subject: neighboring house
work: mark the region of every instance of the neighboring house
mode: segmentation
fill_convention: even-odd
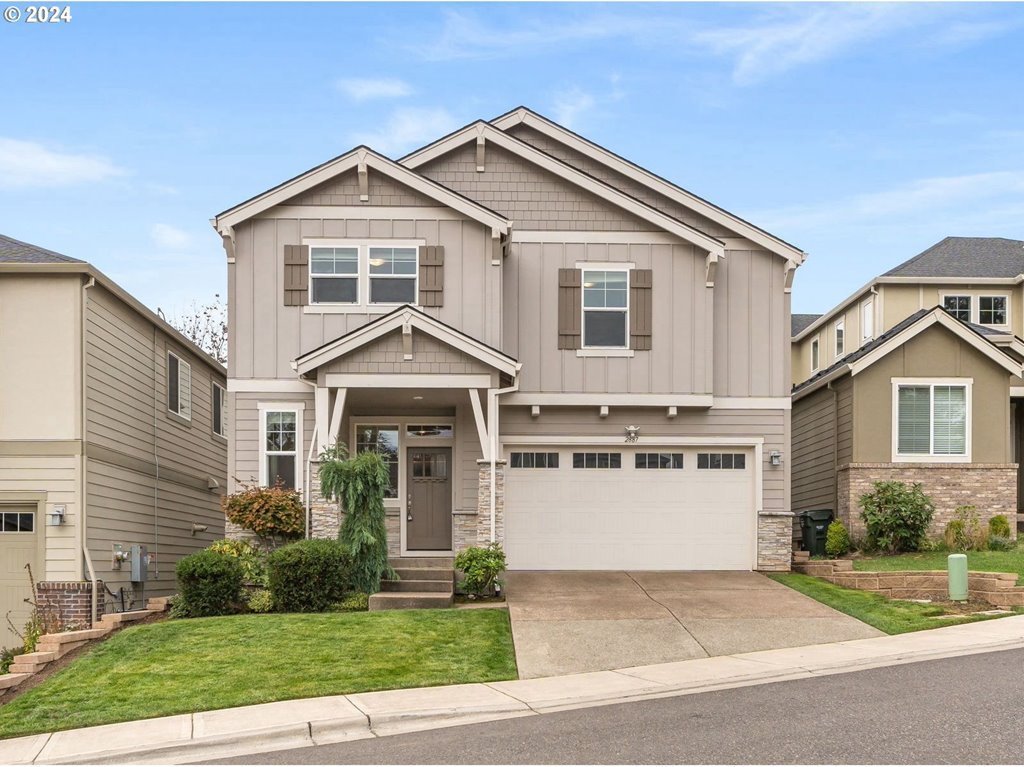
[[[30,610],[24,600],[31,595],[26,564],[30,566],[46,607],[58,605],[67,624],[88,624],[95,581],[97,613],[140,607],[149,596],[173,594],[177,559],[223,536],[224,521],[219,503],[226,484],[225,372],[223,367],[88,263],[0,235],[0,467],[0,648],[17,644],[5,615],[21,630]],[[149,559],[146,577],[131,566],[132,545],[146,546]],[[118,546],[126,561],[114,564]]]
[[[385,505],[392,556],[447,556],[472,544],[503,543],[511,569],[788,569],[791,558],[789,344],[791,280],[804,255],[800,250],[523,107],[489,122],[477,121],[395,162],[362,146],[215,216],[228,258],[231,356],[229,363],[230,473],[239,483],[281,483],[305,493],[314,536],[334,536],[339,512],[318,494],[317,456],[329,443],[342,442],[352,451],[381,450],[390,462],[392,485]]]
[[[1024,345],[1018,337],[1024,332],[1024,242],[997,238],[948,238],[871,282],[825,314],[793,316],[793,511],[826,507],[858,526],[857,499],[877,479],[920,481],[937,502],[936,533],[959,505],[976,505],[983,518],[1006,513],[1012,521],[1021,506],[1018,473],[1021,451],[1024,384],[1020,376]]]

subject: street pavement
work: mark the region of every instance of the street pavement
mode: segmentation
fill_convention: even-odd
[[[597,707],[292,750],[258,754],[212,763],[235,764],[531,764],[606,763],[839,764],[857,763],[934,764],[1019,764],[1024,758],[1024,727],[1020,721],[1024,695],[1024,649],[959,657],[674,697]]]

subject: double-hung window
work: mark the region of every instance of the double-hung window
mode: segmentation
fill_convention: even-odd
[[[967,295],[947,295],[943,297],[943,306],[945,310],[961,321],[968,322],[972,321],[972,304],[971,296]]]
[[[896,429],[895,449],[896,457],[905,460],[946,458],[963,460],[969,457],[969,398],[970,386],[966,383],[943,383],[912,382],[894,384],[896,399],[895,425]]]
[[[385,241],[353,241],[343,240],[310,245],[309,277],[310,305],[352,307],[354,312],[375,305],[413,304],[417,303],[419,268],[419,245],[408,241],[400,241],[392,245]]]
[[[172,413],[187,420],[191,420],[191,368],[189,364],[173,353],[168,352],[167,359],[167,408]]]
[[[836,322],[834,330],[834,340],[835,356],[837,359],[843,357],[845,353],[845,320],[840,320]]]
[[[327,303],[342,304],[357,304],[359,300],[359,249],[355,247],[310,247],[310,260],[311,302],[317,304]]]
[[[226,437],[226,389],[215,382],[212,385],[212,429],[215,434],[222,437]]]
[[[811,347],[810,351],[811,357],[811,371],[814,372],[818,370],[820,366],[820,336],[814,338],[811,343]]]
[[[300,420],[300,411],[285,409],[269,409],[262,412],[263,424],[262,434],[263,460],[261,476],[261,484],[267,486],[280,485],[287,489],[296,489],[299,476]]]
[[[582,274],[583,290],[582,310],[583,314],[583,348],[628,348],[629,280],[629,271],[624,269],[614,270],[610,269],[594,270],[585,269]]]
[[[993,325],[1002,326],[1007,324],[1007,300],[1006,296],[980,296],[979,301],[978,322],[982,325]]]
[[[416,302],[417,274],[417,247],[369,247],[368,259],[369,269],[369,303],[411,304]]]
[[[872,299],[861,304],[861,337],[862,343],[874,339],[874,308]]]

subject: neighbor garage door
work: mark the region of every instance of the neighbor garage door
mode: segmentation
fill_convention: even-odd
[[[27,565],[31,566],[34,578],[40,579],[42,575],[38,560],[38,525],[36,504],[24,505],[0,504],[0,647],[13,648],[21,644],[21,639],[9,628],[8,619],[21,631],[30,616],[31,608],[24,600],[32,596]]]
[[[750,449],[516,446],[507,450],[505,536],[509,568],[519,570],[627,569],[640,570],[749,570],[754,567],[756,518],[753,455]]]

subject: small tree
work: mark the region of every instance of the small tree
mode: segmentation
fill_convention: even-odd
[[[351,559],[351,582],[354,590],[369,594],[379,591],[381,577],[395,575],[389,564],[384,504],[384,498],[390,482],[389,467],[377,451],[362,452],[351,458],[343,445],[335,445],[320,455],[319,476],[321,493],[325,497],[339,502],[345,514],[338,537]]]
[[[285,488],[279,482],[272,487],[244,486],[241,491],[225,496],[222,501],[222,508],[229,521],[264,538],[276,542],[280,539],[293,539],[301,537],[305,531],[305,511],[299,493]]]
[[[841,521],[837,519],[831,522],[827,530],[825,549],[828,556],[836,557],[845,555],[849,552],[851,545],[849,534],[846,528]]]
[[[169,322],[173,327],[221,363],[226,363],[228,353],[227,306],[217,293],[211,302],[201,304],[194,301],[189,309],[171,318]]]
[[[923,492],[921,484],[917,483],[909,487],[904,483],[896,481],[874,482],[874,490],[861,496],[859,500],[868,536],[868,545],[888,553],[897,553],[918,550],[926,535],[934,513],[934,507],[929,497]]]

